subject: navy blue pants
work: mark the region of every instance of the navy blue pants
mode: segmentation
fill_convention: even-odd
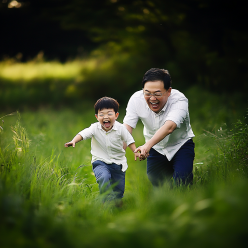
[[[118,165],[114,163],[110,164],[107,164],[99,160],[96,161],[92,163],[93,167],[94,175],[95,173],[96,180],[99,186],[100,193],[102,194],[107,192],[110,193],[106,196],[109,200],[116,199],[121,199],[123,196],[125,188],[125,172],[122,171],[122,165]]]
[[[174,181],[177,185],[181,184],[184,185],[188,185],[193,183],[193,161],[195,156],[194,149],[195,145],[192,139],[190,139],[182,146],[174,156],[171,161],[168,161],[167,157],[159,153],[152,148],[149,153],[147,160],[147,174],[149,179],[154,186],[158,186],[167,180],[171,180],[173,176]]]

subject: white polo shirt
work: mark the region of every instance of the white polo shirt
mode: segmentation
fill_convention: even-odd
[[[78,134],[82,136],[83,140],[90,139],[91,137],[91,145],[92,163],[97,160],[103,161],[107,164],[115,163],[121,165],[122,165],[122,171],[126,171],[127,167],[127,160],[125,156],[125,151],[123,148],[123,141],[128,145],[129,145],[135,142],[131,134],[127,130],[124,125],[116,121],[113,126],[112,129],[107,132],[103,130],[101,125],[99,122],[93,123],[90,127],[85,129],[78,133]]]
[[[143,132],[146,142],[151,139],[158,129],[168,120],[170,120],[176,123],[177,127],[172,133],[168,135],[162,140],[152,147],[161,154],[166,156],[169,161],[172,159],[175,154],[186,141],[195,136],[191,128],[189,115],[188,108],[188,100],[179,90],[172,89],[171,94],[162,110],[158,113],[153,112],[149,107],[145,99],[144,100],[143,90],[138,91],[132,95],[128,103],[126,110],[126,115],[124,118],[123,123],[127,124],[133,128],[135,128],[137,123],[140,118],[144,126]]]

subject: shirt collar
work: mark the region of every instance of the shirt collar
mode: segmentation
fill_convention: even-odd
[[[111,130],[116,130],[114,131],[119,130],[117,128],[116,121],[115,121],[113,126],[112,129],[107,132],[107,133],[113,131]],[[97,124],[97,128],[105,132],[106,132],[102,127],[100,123],[98,121]]]

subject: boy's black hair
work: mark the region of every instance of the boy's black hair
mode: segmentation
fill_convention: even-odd
[[[103,97],[98,100],[97,101],[94,106],[95,112],[95,114],[98,114],[98,111],[104,109],[114,109],[115,113],[117,113],[119,109],[119,104],[115,99],[108,97]]]
[[[145,73],[143,78],[142,81],[142,88],[144,88],[145,83],[149,81],[162,81],[164,84],[164,89],[168,90],[171,87],[172,81],[169,73],[168,70],[156,68],[151,68]]]

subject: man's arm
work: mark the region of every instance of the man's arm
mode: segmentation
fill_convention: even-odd
[[[123,124],[129,132],[131,135],[132,133],[133,128],[127,124],[125,123]]]
[[[125,124],[123,124],[129,132],[131,135],[132,133],[133,128],[127,124],[123,123]],[[127,146],[127,145],[124,141],[123,143],[123,149],[126,150]]]
[[[138,147],[135,151],[136,152],[140,151],[140,156],[144,158],[144,159],[149,156],[149,152],[152,147],[163,139],[168,135],[172,133],[176,128],[177,126],[175,122],[169,120],[165,122],[163,126],[159,128],[157,132],[155,133],[153,137],[142,146]]]

